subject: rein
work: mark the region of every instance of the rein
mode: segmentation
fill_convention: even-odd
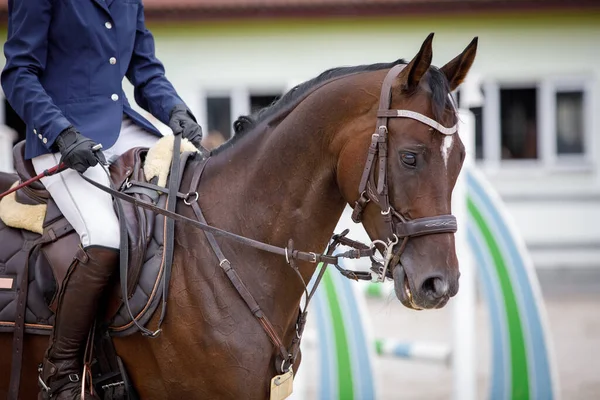
[[[126,201],[142,208],[156,213],[172,219],[175,221],[190,225],[215,235],[223,237],[254,248],[282,256],[286,256],[286,260],[292,259],[316,263],[324,262],[330,264],[337,264],[340,258],[349,258],[354,259],[374,255],[376,250],[373,246],[365,249],[352,249],[344,253],[333,255],[329,255],[290,249],[287,247],[280,247],[268,244],[249,238],[232,233],[162,208],[158,207],[151,203],[139,200],[121,192],[98,183],[90,179],[83,175],[81,175],[87,182],[119,199]],[[178,193],[177,197],[183,198],[186,205],[190,205],[198,200],[198,192],[190,192],[185,194]],[[155,189],[164,193],[168,193],[168,189],[153,185],[147,184],[143,186]],[[130,181],[130,185],[136,185],[136,181]],[[192,197],[192,201],[187,201]]]
[[[219,264],[253,314],[259,321],[272,342],[279,349],[281,364],[276,362],[275,367],[280,374],[289,371],[299,353],[300,342],[306,321],[307,307],[328,265],[334,265],[345,277],[355,280],[372,280],[371,272],[346,270],[339,265],[339,258],[352,258],[373,257],[376,251],[375,246],[370,246],[345,238],[348,230],[332,237],[333,240],[324,254],[295,250],[291,238],[286,247],[275,246],[242,236],[208,225],[197,202],[199,196],[196,190],[184,194],[176,191],[177,185],[166,188],[147,183],[139,186],[169,194],[169,199],[181,198],[187,206],[191,206],[197,220],[186,217],[175,212],[135,198],[122,192],[95,182],[84,175],[80,174],[87,182],[118,199],[126,201],[142,208],[171,219],[173,223],[177,221],[203,230],[214,252],[219,260]],[[289,350],[287,350],[275,329],[237,273],[223,254],[213,235],[233,240],[244,245],[285,257],[287,262],[293,269],[301,281],[306,294],[304,310],[300,310],[296,325],[296,333]],[[296,264],[296,260],[323,264],[310,294]],[[166,294],[163,290],[163,305],[157,329],[153,332],[139,325],[130,310],[126,293],[123,293],[123,301],[132,320],[144,335],[154,338],[159,335],[166,310]],[[121,288],[127,288],[127,245],[122,247],[121,264]],[[198,187],[202,174],[211,157],[208,157],[194,173],[190,185],[191,191]],[[172,248],[165,262],[167,266],[162,288],[168,285],[168,273],[172,259]],[[341,244],[354,247],[348,251],[334,255],[333,251]],[[179,154],[180,136],[176,134],[174,142],[174,155]],[[124,216],[120,202],[116,200],[119,217],[125,222]],[[172,170],[174,178],[170,183],[178,183],[177,170]],[[122,240],[127,240],[123,222],[121,229]],[[127,181],[127,187],[136,186],[137,181]],[[179,164],[174,157],[173,165]]]

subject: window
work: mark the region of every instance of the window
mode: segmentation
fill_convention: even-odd
[[[231,135],[231,128],[232,124],[231,117],[231,101],[229,96],[221,96],[217,97],[207,97],[206,101],[207,123],[208,135],[221,135],[224,140],[229,139]]]
[[[537,159],[537,90],[534,88],[528,89],[500,89],[501,156],[502,159]]]
[[[462,108],[467,108],[472,114],[474,118],[475,130],[474,134],[475,134],[474,142],[475,148],[475,159],[479,160],[483,159],[484,148],[483,145],[484,140],[483,129],[483,109],[482,104],[484,96],[484,87],[477,83],[473,86],[467,87],[463,85],[460,89],[456,90],[452,94],[454,98],[455,104]],[[463,90],[471,91],[468,93],[463,93]]]
[[[239,116],[252,114],[270,105],[281,97],[282,93],[275,88],[260,88],[251,90],[246,87],[235,87],[230,89],[215,88],[211,88],[205,91],[201,91],[204,106],[199,116],[206,126],[203,144],[207,149],[213,149],[232,137],[233,133],[233,123]]]
[[[475,127],[475,136],[474,140],[475,148],[475,159],[479,160],[483,159],[484,150],[483,119],[483,113],[484,109],[483,105],[484,97],[484,87],[478,84],[470,89],[475,90],[471,94],[470,102],[464,105],[473,114]],[[460,91],[456,95],[457,104],[463,106],[461,102]]]
[[[583,91],[556,92],[556,147],[558,155],[577,154],[584,154],[584,95]]]
[[[479,160],[483,159],[483,153],[484,149],[483,147],[484,143],[483,126],[483,107],[479,106],[480,107],[473,107],[468,109],[472,112],[475,122],[475,159]]]
[[[527,163],[533,166],[576,166],[592,160],[590,144],[593,127],[591,100],[593,84],[578,78],[573,80],[563,79],[548,79],[520,84],[507,84],[487,81],[481,86],[484,97],[484,107],[471,109],[475,117],[475,144],[476,158],[482,165],[495,166]]]

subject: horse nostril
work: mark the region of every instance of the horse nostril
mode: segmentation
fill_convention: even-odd
[[[426,295],[436,299],[444,297],[448,293],[449,287],[447,282],[441,278],[437,277],[433,277],[425,280],[422,285],[422,290]]]

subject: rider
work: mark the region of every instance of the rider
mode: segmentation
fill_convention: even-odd
[[[1,76],[2,87],[9,102],[26,124],[26,143],[25,158],[31,160],[37,174],[62,161],[70,168],[59,174],[41,179],[59,208],[80,236],[81,247],[69,268],[65,282],[58,295],[58,307],[54,326],[40,371],[40,398],[72,399],[81,397],[82,351],[93,322],[100,297],[118,263],[119,227],[110,195],[85,182],[80,173],[106,186],[110,185],[109,179],[100,163],[112,162],[128,149],[138,146],[151,147],[161,135],[154,126],[131,108],[122,89],[122,81],[125,76],[134,85],[136,102],[155,117],[198,147],[202,138],[202,131],[196,120],[165,75],[164,67],[155,55],[153,36],[145,26],[142,0],[97,0],[75,1],[33,0],[9,0],[8,37],[4,47],[6,63]],[[102,151],[92,149],[98,144],[102,144]]]

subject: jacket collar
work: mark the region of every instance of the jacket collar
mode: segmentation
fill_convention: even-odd
[[[110,14],[110,10],[109,9],[110,6],[114,0],[93,0],[94,2],[108,13]]]

